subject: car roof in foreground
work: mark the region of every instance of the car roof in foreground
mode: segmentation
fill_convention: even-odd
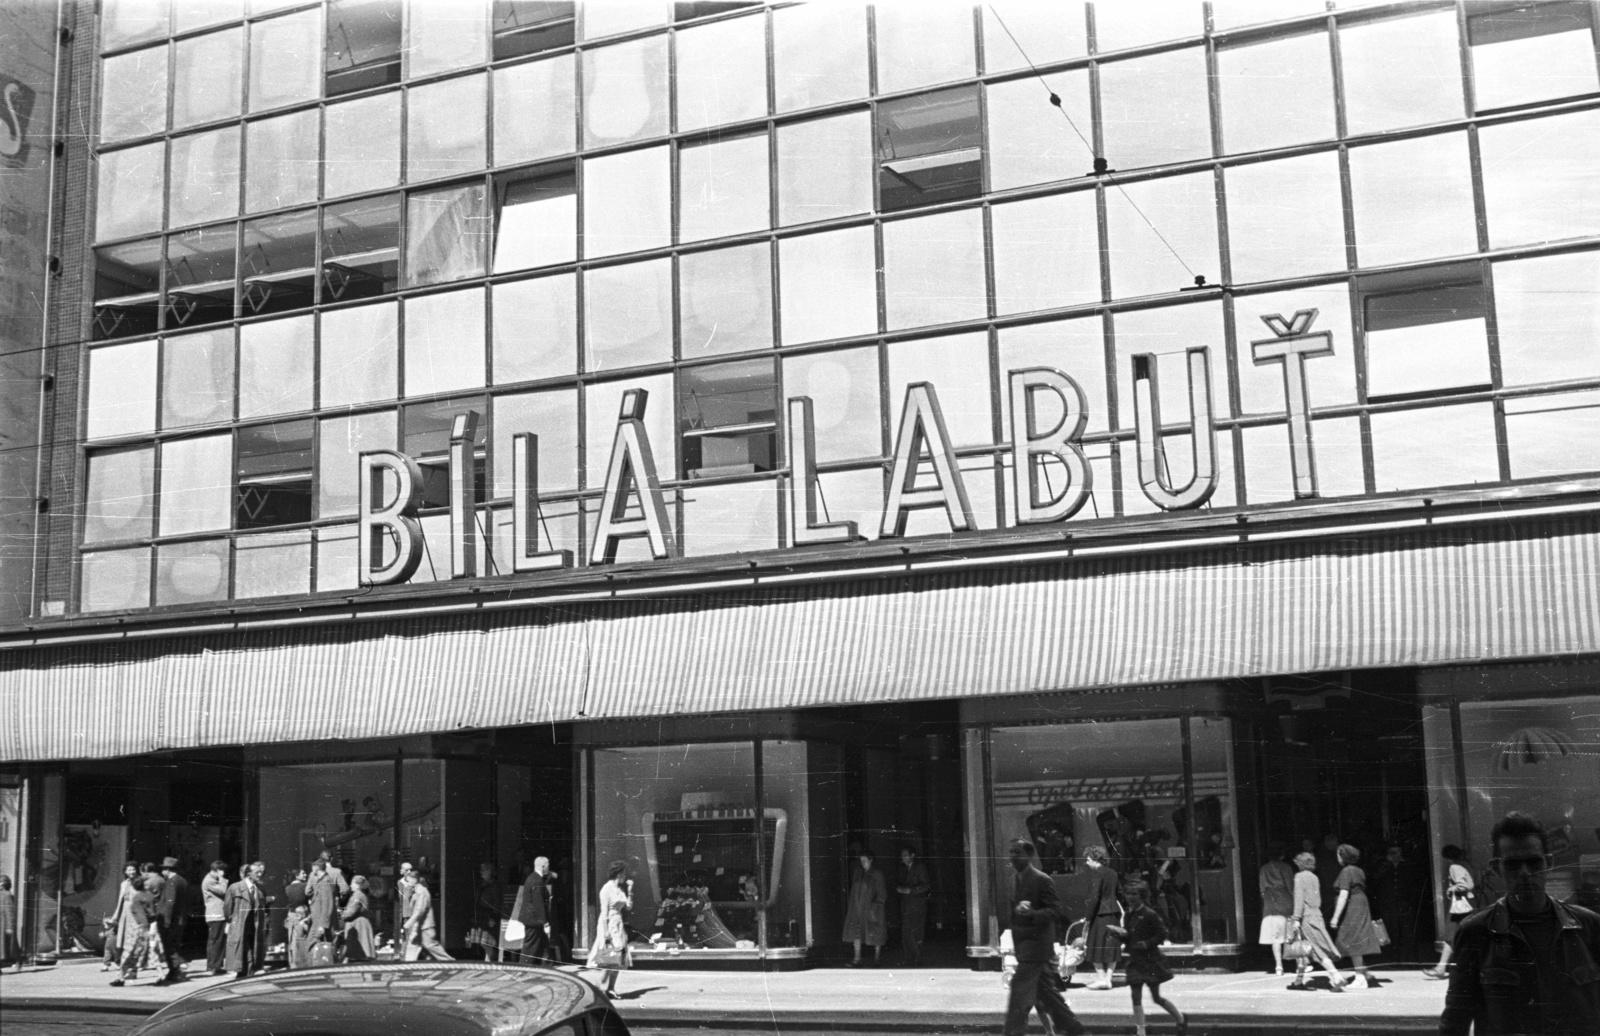
[[[374,963],[285,971],[209,986],[166,1006],[136,1031],[135,1036],[247,1036],[256,1032],[283,1036],[408,1036],[413,1033],[431,1036],[524,1036],[605,1003],[589,984],[573,976],[550,968],[486,963]]]

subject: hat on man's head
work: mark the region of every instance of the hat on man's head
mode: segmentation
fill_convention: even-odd
[[[168,856],[163,859],[161,866],[166,869],[175,869],[178,867],[179,863],[178,859],[174,857]]]

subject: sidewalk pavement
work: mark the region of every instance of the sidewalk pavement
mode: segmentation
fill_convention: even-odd
[[[999,1029],[1006,995],[998,972],[887,966],[863,970],[820,968],[796,972],[630,971],[619,977],[616,1007],[631,1026],[654,1028],[708,1027],[800,1031],[807,1029],[937,1031]],[[1375,988],[1334,994],[1321,977],[1311,991],[1286,990],[1287,979],[1261,973],[1179,974],[1162,992],[1191,1017],[1191,1032],[1374,1033],[1435,1032],[1444,994],[1444,983],[1426,980],[1417,968],[1373,972]],[[0,1004],[16,1009],[148,1014],[190,991],[228,979],[205,976],[174,986],[153,986],[154,971],[121,989],[108,986],[111,975],[91,960],[0,975]],[[1085,991],[1082,975],[1068,993],[1069,1003],[1093,1032],[1131,1032],[1131,999],[1121,980],[1113,991]],[[1170,1020],[1145,998],[1152,1033],[1171,1032]]]

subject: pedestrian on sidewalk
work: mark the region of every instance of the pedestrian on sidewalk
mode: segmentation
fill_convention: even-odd
[[[1320,963],[1329,976],[1334,992],[1344,992],[1345,984],[1335,962],[1340,953],[1326,926],[1322,911],[1320,882],[1316,873],[1317,859],[1312,852],[1302,852],[1294,858],[1299,869],[1294,880],[1293,912],[1291,917],[1290,936],[1293,940],[1303,940],[1310,945],[1308,951],[1298,959],[1296,974],[1288,989],[1304,988],[1313,957]]]
[[[532,868],[518,892],[513,906],[512,917],[522,923],[525,931],[520,955],[522,962],[539,965],[550,964],[551,903],[553,890],[547,880],[550,869],[549,857],[539,856],[534,860]]]
[[[395,902],[395,906],[392,925],[393,929],[392,937],[394,948],[397,954],[404,954],[404,925],[410,913],[410,899],[412,886],[408,879],[415,869],[409,861],[402,861],[399,865],[393,893]]]
[[[425,880],[419,872],[412,870],[407,879],[412,885],[409,897],[410,911],[405,926],[404,961],[416,961],[424,951],[432,960],[447,961],[455,960],[438,941],[437,923],[432,903],[432,897]]]
[[[350,881],[351,892],[341,911],[344,959],[350,962],[361,962],[375,959],[375,937],[370,917],[371,913],[368,891],[369,885],[368,878],[357,874]]]
[[[1153,1002],[1167,1012],[1176,1022],[1178,1036],[1186,1036],[1188,1023],[1186,1017],[1173,1003],[1161,996],[1160,986],[1173,978],[1160,948],[1169,938],[1168,928],[1160,916],[1150,905],[1150,889],[1143,881],[1134,881],[1125,886],[1123,893],[1128,903],[1125,926],[1113,926],[1111,930],[1126,941],[1130,956],[1125,972],[1132,999],[1136,1036],[1147,1036],[1142,997],[1143,986],[1149,985]]]
[[[128,901],[126,928],[129,938],[122,955],[120,972],[108,984],[114,987],[123,987],[127,981],[134,980],[148,953],[152,940],[157,937],[157,898],[164,882],[158,874],[144,874],[142,885]]]
[[[601,990],[608,998],[613,997],[618,974],[630,966],[627,916],[633,908],[633,882],[628,875],[627,866],[623,861],[615,861],[609,866],[608,880],[599,893],[599,917],[586,962],[587,968],[603,970]]]
[[[225,968],[241,979],[263,966],[267,943],[268,909],[276,898],[266,894],[263,887],[265,864],[259,860],[241,867],[240,880],[229,886],[225,898],[227,933]]]
[[[1113,988],[1113,970],[1121,954],[1120,940],[1111,930],[1120,923],[1122,911],[1117,899],[1118,877],[1110,867],[1107,850],[1100,846],[1090,846],[1085,850],[1084,859],[1090,874],[1085,903],[1085,916],[1087,922],[1086,960],[1093,966],[1097,976],[1096,981],[1085,988],[1095,990],[1109,990]]]
[[[311,939],[319,941],[332,941],[337,933],[340,895],[349,888],[341,876],[332,872],[326,858],[320,858],[313,863],[306,885]]]
[[[1366,889],[1366,874],[1358,865],[1361,852],[1350,844],[1341,844],[1336,851],[1343,866],[1336,879],[1337,898],[1330,925],[1337,933],[1336,944],[1342,955],[1349,957],[1355,977],[1351,981],[1359,988],[1371,988],[1371,982],[1363,958],[1379,953],[1382,948],[1372,917]]]
[[[13,957],[13,945],[17,942],[15,935],[16,904],[12,886],[12,880],[9,875],[0,875],[0,961],[10,961]]]
[[[187,982],[187,961],[182,955],[183,941],[191,906],[189,883],[177,870],[179,860],[169,855],[162,861],[162,875],[165,879],[157,906],[158,924],[167,969],[161,983]]]
[[[842,931],[843,941],[851,943],[853,947],[852,967],[862,966],[862,943],[872,945],[874,952],[874,965],[880,964],[882,949],[887,940],[886,905],[886,885],[883,873],[875,868],[873,856],[863,849],[858,855],[859,869],[853,869],[846,915]]]
[[[1011,928],[1017,967],[1011,978],[1003,1033],[1007,1036],[1025,1036],[1030,1015],[1035,1009],[1058,1036],[1079,1036],[1085,1029],[1064,1001],[1061,979],[1056,960],[1055,945],[1063,922],[1055,883],[1038,868],[1037,852],[1032,842],[1021,837],[1012,842],[1007,852],[1016,875],[1011,906]]]
[[[908,966],[918,967],[922,966],[922,951],[925,935],[928,897],[931,885],[926,867],[921,861],[916,859],[914,849],[908,846],[901,848],[899,882],[896,892],[900,895],[903,951]]]
[[[1284,973],[1283,962],[1283,947],[1287,937],[1288,919],[1293,910],[1293,887],[1295,871],[1285,860],[1286,849],[1282,842],[1273,841],[1267,848],[1268,861],[1261,866],[1258,876],[1258,887],[1262,904],[1262,919],[1259,937],[1260,945],[1271,945],[1275,964],[1274,974],[1280,976]]]
[[[210,870],[201,883],[207,929],[207,971],[212,975],[223,974],[226,954],[226,936],[227,926],[225,902],[228,886],[226,875],[226,864],[220,860],[212,861]]]
[[[1442,945],[1440,957],[1436,966],[1422,973],[1430,979],[1442,980],[1449,977],[1448,969],[1454,950],[1455,937],[1461,923],[1477,909],[1475,883],[1464,852],[1460,847],[1450,844],[1440,849],[1440,855],[1447,863],[1446,894],[1448,902],[1447,917],[1440,935]]]
[[[1559,903],[1547,894],[1546,887],[1551,860],[1546,829],[1535,818],[1512,811],[1495,824],[1491,832],[1497,874],[1506,884],[1506,896],[1462,922],[1455,938],[1456,969],[1452,972],[1439,1027],[1440,1036],[1535,1036],[1592,1036],[1600,1031],[1600,915],[1575,905]]]
[[[102,971],[120,966],[120,961],[128,940],[126,920],[128,902],[140,889],[138,864],[130,859],[123,868],[124,878],[120,885],[117,903],[112,914],[104,918],[102,931],[105,937],[105,945]]]

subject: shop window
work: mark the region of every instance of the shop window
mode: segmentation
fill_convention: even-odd
[[[481,287],[411,298],[405,301],[404,377],[403,388],[405,396],[414,397],[481,387],[486,384],[485,319],[486,291]]]
[[[880,93],[891,93],[968,78],[975,74],[975,38],[972,12],[968,6],[953,4],[920,5],[888,3],[875,6],[875,39],[877,54],[877,88]]]
[[[319,96],[322,70],[319,66],[322,29],[322,12],[314,8],[281,17],[252,23],[250,27],[250,66],[248,106],[250,111],[261,111],[280,106],[315,100]]]
[[[239,428],[237,435],[237,459],[235,493],[235,529],[257,529],[309,522],[312,516],[313,483],[312,474],[313,421],[302,420]]]
[[[165,194],[165,144],[159,141],[147,145],[96,154],[97,178],[95,238],[100,241],[159,231],[163,225],[162,199]]]
[[[326,12],[325,95],[331,97],[381,85],[399,83],[401,76],[402,0],[332,0]]]
[[[313,405],[314,359],[314,325],[310,314],[275,320],[249,323],[239,329],[239,415],[241,419],[311,410]]]
[[[1484,194],[1490,246],[1495,248],[1596,235],[1600,228],[1600,172],[1600,114],[1592,110],[1482,127],[1479,131]]]
[[[407,244],[405,277],[407,286],[430,284],[481,276],[485,271],[490,232],[486,189],[480,181],[465,185],[413,193],[407,196]]]
[[[192,334],[169,337],[162,344],[161,425],[164,430],[228,421],[233,416],[234,382],[234,331],[231,327]]]
[[[865,97],[868,93],[866,12],[863,6],[810,4],[775,9],[772,13],[773,61],[777,111],[782,113]]]
[[[1493,410],[1489,403],[1454,405],[1373,413],[1369,419],[1376,493],[1496,482],[1499,477]]]
[[[319,173],[319,116],[315,108],[291,114],[253,121],[247,125],[246,156],[245,211],[256,212],[317,201]]]
[[[398,303],[388,302],[324,311],[320,316],[319,406],[329,408],[395,398],[398,394]]]
[[[873,203],[873,157],[871,115],[861,111],[780,126],[777,130],[777,143],[779,224],[788,226],[872,211]]]
[[[1504,402],[1511,478],[1522,479],[1600,472],[1600,390],[1511,398]]]
[[[171,147],[171,175],[168,185],[168,225],[174,228],[236,216],[239,212],[240,200],[239,192],[241,127],[233,125],[173,140]]]
[[[1042,310],[1098,302],[1101,297],[1099,236],[1097,227],[1096,198],[1092,190],[991,206],[996,309],[1001,314]]]
[[[500,385],[577,374],[576,321],[576,274],[565,274],[494,285],[491,290],[493,294],[493,384]]]
[[[492,272],[496,274],[574,261],[577,256],[577,192],[575,170],[570,163],[558,167],[521,175],[496,177],[496,224]]]
[[[1461,118],[1464,114],[1464,97],[1460,73],[1459,35],[1454,9],[1411,16],[1339,25],[1339,36],[1347,132],[1355,135]]]
[[[679,240],[686,242],[763,230],[770,226],[770,207],[768,137],[765,133],[741,137],[719,138],[701,144],[679,147]]]
[[[575,3],[570,0],[493,0],[493,58],[499,60],[561,48],[573,44],[575,35]]]
[[[923,326],[983,318],[988,311],[982,219],[980,211],[971,209],[883,223],[883,258],[886,325],[889,329]]]
[[[388,92],[325,106],[324,111],[324,198],[336,198],[356,193],[392,187],[400,183],[401,95],[399,91]]]
[[[976,86],[914,96],[882,103],[877,108],[876,154],[879,170],[880,209],[888,211],[977,196],[982,192],[982,147]]]
[[[681,355],[685,358],[769,348],[773,343],[771,247],[766,241],[750,245],[713,251],[682,254],[678,264]]]
[[[323,302],[332,302],[379,296],[394,292],[398,282],[399,196],[391,195],[324,207],[321,245]]]
[[[671,260],[663,258],[636,263],[592,269],[585,273],[585,370],[591,372],[670,362],[673,342]]]
[[[1093,167],[1092,148],[1073,129],[1092,137],[1089,78],[1086,68],[1045,75],[1048,90],[1034,77],[989,84],[985,87],[990,189],[996,191],[1032,184],[1066,180],[1087,175]],[[1049,99],[1052,93],[1062,101],[1059,109]]]
[[[398,445],[397,414],[393,410],[325,419],[318,422],[318,437],[316,461],[317,518],[322,519],[355,514],[358,501],[358,460],[361,453],[379,450],[394,450]]]
[[[1329,139],[1336,135],[1330,43],[1326,30],[1321,30],[1218,48],[1217,57],[1224,154],[1241,153]]]
[[[83,554],[80,599],[80,609],[85,612],[94,612],[148,608],[150,604],[152,548],[147,546],[133,549],[95,552]]]
[[[198,603],[227,599],[229,595],[230,544],[226,538],[160,545],[156,550],[155,606]]]
[[[167,245],[166,274],[166,326],[170,329],[195,326],[232,319],[234,314],[236,239],[237,225],[223,224],[168,237]]]
[[[243,26],[181,40],[174,47],[172,129],[177,130],[221,119],[236,117],[241,113],[243,98]]]
[[[1492,268],[1502,380],[1505,385],[1528,385],[1582,378],[1600,378],[1600,253],[1592,251],[1496,263]]]
[[[1581,2],[1473,4],[1468,10],[1467,31],[1472,53],[1475,105],[1479,111],[1590,92],[1598,88],[1591,5]]]
[[[487,75],[478,74],[412,87],[407,92],[406,177],[408,183],[483,170],[487,163]]]
[[[104,144],[160,132],[167,127],[168,46],[162,45],[105,59],[102,64],[102,97],[99,128],[100,142]]]
[[[671,240],[671,185],[669,148],[654,147],[584,160],[583,257],[595,258],[668,245]]]
[[[1195,275],[1204,275],[1212,285],[1218,282],[1220,269],[1215,179],[1210,171],[1120,185],[1104,192],[1108,257],[1113,299],[1173,293],[1193,286]],[[1220,338],[1203,341],[1220,346]]]
[[[1375,402],[1443,391],[1472,391],[1489,389],[1491,383],[1486,322],[1487,300],[1478,263],[1466,264],[1362,279],[1356,284],[1365,334],[1368,399]]]
[[[1104,156],[1114,171],[1211,157],[1212,145],[1204,49],[1193,47],[1100,65],[1100,78]]]
[[[132,449],[91,452],[87,460],[87,478],[84,502],[83,543],[90,544],[147,538],[153,530],[155,452],[153,447],[145,446]]]
[[[159,296],[162,240],[154,238],[125,245],[96,250],[95,257],[93,336],[97,339],[154,333],[159,325],[161,308]]]
[[[664,135],[668,130],[668,80],[667,37],[662,34],[582,52],[582,81],[584,85],[584,142],[589,148]]]
[[[162,442],[160,450],[160,508],[158,527],[160,536],[171,536],[230,528],[232,521],[232,498],[233,435],[226,433]]]
[[[310,590],[312,534],[310,530],[283,531],[236,537],[234,554],[234,597],[239,599],[308,594]]]
[[[675,34],[677,129],[680,133],[758,118],[767,114],[766,19],[760,15],[720,21],[680,30]]]
[[[247,222],[244,226],[241,303],[245,315],[268,314],[309,307],[315,302],[317,217],[315,209]]]
[[[156,429],[157,341],[149,340],[95,348],[88,352],[88,390],[85,408],[85,435],[90,439],[150,433]]]
[[[816,459],[818,463],[880,456],[884,453],[880,393],[879,354],[875,346],[788,356],[781,361],[785,397],[806,396],[812,400],[814,429],[816,434]]]
[[[678,423],[682,446],[682,469],[690,479],[774,471],[776,444],[776,385],[774,361],[763,359],[680,369],[678,376]]]
[[[457,417],[470,411],[480,415],[475,429],[474,452],[478,459],[475,500],[480,503],[487,499],[487,408],[483,397],[468,397],[407,405],[403,410],[404,434],[401,452],[417,461],[423,475],[422,507],[426,508],[450,506],[449,450],[452,427]]]
[[[867,227],[824,232],[779,240],[781,326],[783,343],[788,344],[875,333],[878,329],[876,270],[877,264],[873,230]]]

